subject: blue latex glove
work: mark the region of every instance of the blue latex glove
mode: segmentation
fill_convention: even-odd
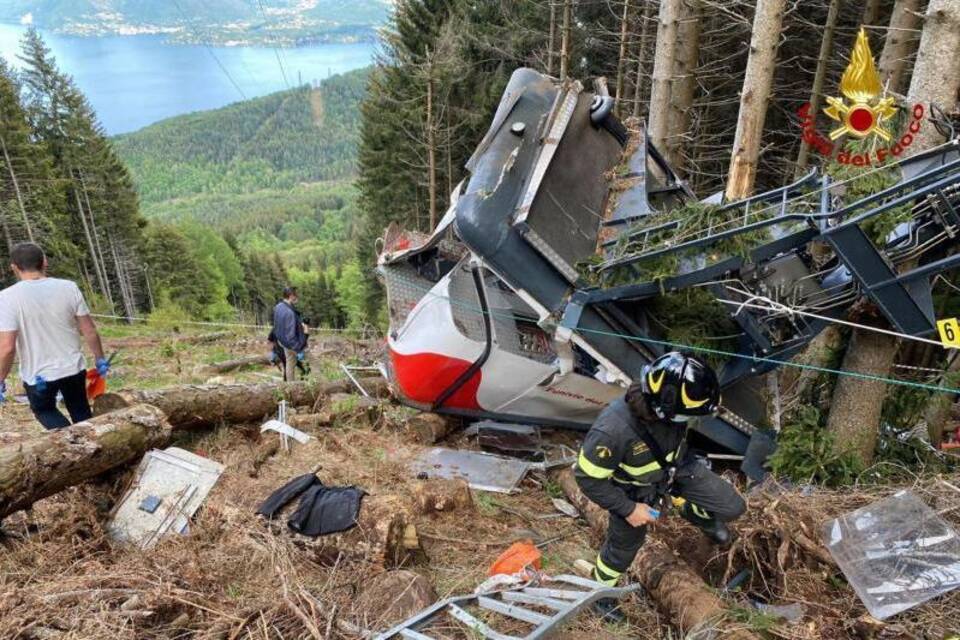
[[[96,360],[96,369],[98,373],[101,377],[105,377],[108,373],[110,369],[110,362],[105,358],[101,357]]]
[[[654,519],[658,519],[660,515],[660,511],[652,508],[648,508],[649,513]]]
[[[305,360],[305,352],[302,351],[297,353],[296,358],[297,356],[297,361],[301,362]]]
[[[5,402],[5,396],[7,389],[5,381],[0,381],[0,406]]]
[[[277,354],[274,350],[269,353],[269,361],[271,364],[275,364],[277,360]]]
[[[47,384],[45,378],[41,376],[37,376],[34,386],[36,392],[41,393],[46,392]]]

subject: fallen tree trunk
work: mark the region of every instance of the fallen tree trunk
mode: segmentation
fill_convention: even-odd
[[[230,336],[230,332],[226,331],[220,331],[211,333],[195,335],[190,335],[180,338],[181,343],[182,342],[193,344],[203,344],[217,341]]]
[[[639,581],[650,596],[668,613],[679,628],[685,633],[721,623],[727,612],[722,601],[713,591],[687,564],[675,556],[668,546],[650,535],[628,572]],[[587,498],[580,490],[576,483],[572,469],[566,468],[557,475],[557,480],[569,501],[575,505],[589,525],[596,539],[602,539],[607,525],[607,513]],[[755,635],[743,629],[730,629],[722,630],[722,637],[737,640],[757,640]]]
[[[207,370],[218,373],[226,373],[247,366],[267,366],[271,364],[269,355],[260,354],[233,359],[211,364],[207,366]]]
[[[329,426],[333,421],[335,416],[330,412],[321,412],[289,416],[287,423],[291,426],[302,431],[312,431]]]
[[[0,518],[30,506],[35,502],[71,486],[79,484],[113,468],[138,460],[149,449],[163,445],[170,439],[171,429],[161,410],[155,407],[138,404],[73,426],[0,447]]]
[[[286,399],[291,406],[313,406],[320,399],[334,393],[351,393],[357,389],[348,379],[331,382],[313,382],[236,384],[226,385],[187,385],[158,390],[128,390],[106,394],[97,399],[94,410],[98,415],[136,404],[150,404],[159,407],[175,430],[211,427],[221,423],[245,423],[254,422],[276,413],[279,400]],[[378,389],[379,378],[360,380],[366,387]]]

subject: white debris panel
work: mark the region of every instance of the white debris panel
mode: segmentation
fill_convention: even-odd
[[[188,531],[190,519],[204,501],[224,470],[224,465],[176,447],[170,447],[165,450],[152,450],[144,456],[129,487],[123,497],[115,508],[107,528],[113,538],[136,545],[143,549],[150,548],[169,532],[184,534]]]

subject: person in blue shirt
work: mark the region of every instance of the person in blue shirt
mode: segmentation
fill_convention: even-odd
[[[284,376],[285,381],[295,381],[296,363],[304,361],[309,331],[295,305],[299,300],[296,287],[287,286],[283,291],[283,299],[275,306],[273,314],[273,327],[272,334],[284,352],[285,361]]]

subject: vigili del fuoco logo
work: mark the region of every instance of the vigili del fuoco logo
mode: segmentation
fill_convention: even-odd
[[[833,158],[838,146],[834,142],[846,136],[862,140],[874,135],[885,144],[872,150],[856,153],[841,149],[834,158],[838,163],[859,166],[882,164],[892,156],[898,156],[913,143],[914,135],[919,131],[924,114],[924,106],[918,103],[913,106],[910,121],[899,137],[895,139],[888,127],[898,109],[894,104],[894,97],[881,97],[883,90],[880,76],[876,68],[865,29],[861,28],[847,66],[841,78],[840,91],[844,97],[826,97],[829,106],[822,111],[836,123],[826,138],[817,131],[811,104],[806,102],[798,111],[805,141],[820,154]]]

